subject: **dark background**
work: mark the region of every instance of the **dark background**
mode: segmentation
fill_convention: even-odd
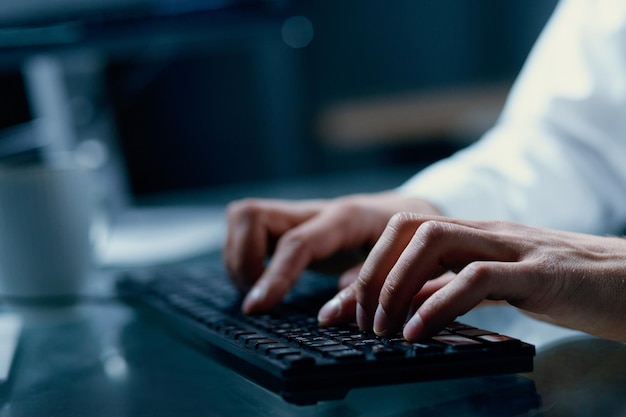
[[[517,74],[531,46],[554,7],[556,0],[521,0],[509,2],[443,0],[435,2],[404,0],[331,0],[243,2],[232,7],[211,9],[200,7],[201,2],[181,2],[178,8],[153,8],[117,1],[114,8],[103,1],[92,3],[90,8],[70,7],[41,11],[41,3],[30,0],[23,9],[6,10],[4,45],[0,51],[0,130],[33,118],[21,74],[23,60],[43,50],[52,53],[66,53],[72,49],[89,48],[97,52],[104,64],[101,76],[105,87],[98,101],[105,101],[121,152],[130,189],[137,196],[161,192],[249,181],[431,162],[463,146],[441,134],[401,141],[381,139],[363,146],[337,146],[320,134],[319,118],[338,103],[405,94],[420,94],[479,85],[510,84]],[[7,41],[6,31],[66,23],[80,23],[84,35],[73,41],[51,46]],[[286,44],[280,32],[287,18],[303,15],[313,26],[313,37],[306,47],[294,48]]]

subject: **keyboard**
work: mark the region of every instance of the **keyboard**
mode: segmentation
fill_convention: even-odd
[[[344,398],[351,389],[361,387],[498,374],[509,374],[532,371],[535,352],[534,346],[508,336],[456,322],[452,323],[433,338],[416,343],[407,341],[400,336],[383,339],[371,333],[360,331],[354,323],[343,326],[320,327],[315,316],[321,305],[336,293],[336,280],[331,277],[307,271],[281,305],[267,314],[248,316],[240,312],[242,297],[231,283],[223,267],[209,262],[140,269],[123,273],[117,283],[117,290],[123,300],[135,306],[146,308],[185,341],[209,356],[280,396],[288,402],[301,405]]]

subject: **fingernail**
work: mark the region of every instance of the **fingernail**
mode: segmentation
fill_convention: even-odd
[[[415,340],[419,339],[424,331],[424,325],[423,321],[421,317],[418,313],[415,313],[411,319],[407,322],[404,328],[403,333],[404,338],[408,340]]]
[[[388,325],[387,316],[382,306],[379,304],[376,311],[374,319],[374,325],[373,329],[376,334],[380,336],[384,335],[386,333]]]
[[[318,321],[322,324],[326,324],[339,316],[341,312],[341,303],[339,299],[335,297],[329,301],[319,310],[318,317]]]
[[[260,303],[265,297],[267,292],[266,288],[262,286],[256,286],[247,294],[243,302],[242,309],[245,313],[249,313],[253,312],[256,305]]]

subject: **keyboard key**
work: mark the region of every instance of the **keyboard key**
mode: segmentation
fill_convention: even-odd
[[[241,342],[245,345],[249,345],[251,341],[268,340],[266,337],[260,334],[256,333],[252,333],[240,336],[237,340]]]
[[[375,357],[380,358],[402,357],[406,356],[406,351],[400,348],[383,345],[376,345],[371,348],[373,353]]]
[[[285,347],[287,348],[282,348],[270,349],[269,352],[269,357],[276,359],[280,359],[288,355],[296,355],[300,354],[300,351],[296,349]]]
[[[488,334],[477,337],[477,339],[488,343],[495,344],[519,344],[520,342],[519,340],[504,335],[496,334]]]
[[[306,343],[305,342],[305,346],[312,348],[317,349],[324,347],[335,346],[341,345],[342,344],[335,342],[337,341],[330,340],[324,339],[326,340],[317,341]]]
[[[274,349],[279,349],[288,348],[288,346],[280,343],[269,343],[267,344],[261,344],[257,346],[257,350],[258,350],[268,355],[270,351]]]
[[[432,339],[445,345],[455,349],[469,349],[480,348],[484,347],[484,344],[476,340],[472,339],[459,335],[442,335],[433,337]]]
[[[287,365],[291,367],[304,367],[311,366],[315,365],[316,361],[312,356],[306,355],[299,353],[293,353],[295,354],[290,354],[283,356],[282,361]]]
[[[344,350],[348,350],[351,349],[347,346],[339,344],[335,344],[331,345],[321,346],[314,349],[319,352],[326,353],[335,352]]]
[[[456,332],[460,330],[471,329],[474,327],[470,326],[458,322],[454,322],[445,327],[447,328],[446,329],[452,332]]]
[[[333,358],[340,361],[355,360],[360,359],[364,359],[365,355],[363,351],[348,348],[348,349],[332,351],[328,352],[328,355]]]
[[[368,348],[379,343],[375,340],[364,340],[366,341],[361,341],[354,343],[349,343],[349,345],[355,348],[358,348],[363,349]]]
[[[460,334],[461,335],[471,337],[487,335],[495,333],[485,330],[476,328],[472,328],[470,329],[463,329],[456,332],[456,334]]]
[[[417,355],[432,353],[437,352],[441,352],[445,350],[445,345],[438,343],[418,343],[404,342],[400,345],[410,350]]]
[[[251,336],[258,335],[256,332],[248,330],[238,330],[230,333],[229,335],[233,337],[233,339],[238,340],[244,336]]]

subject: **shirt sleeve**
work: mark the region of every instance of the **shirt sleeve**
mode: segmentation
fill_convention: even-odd
[[[424,198],[448,215],[459,218],[508,220],[537,226],[591,233],[615,233],[623,231],[626,222],[626,1],[566,0],[559,4],[532,50],[512,90],[496,125],[473,145],[421,171],[400,188],[403,192]]]

